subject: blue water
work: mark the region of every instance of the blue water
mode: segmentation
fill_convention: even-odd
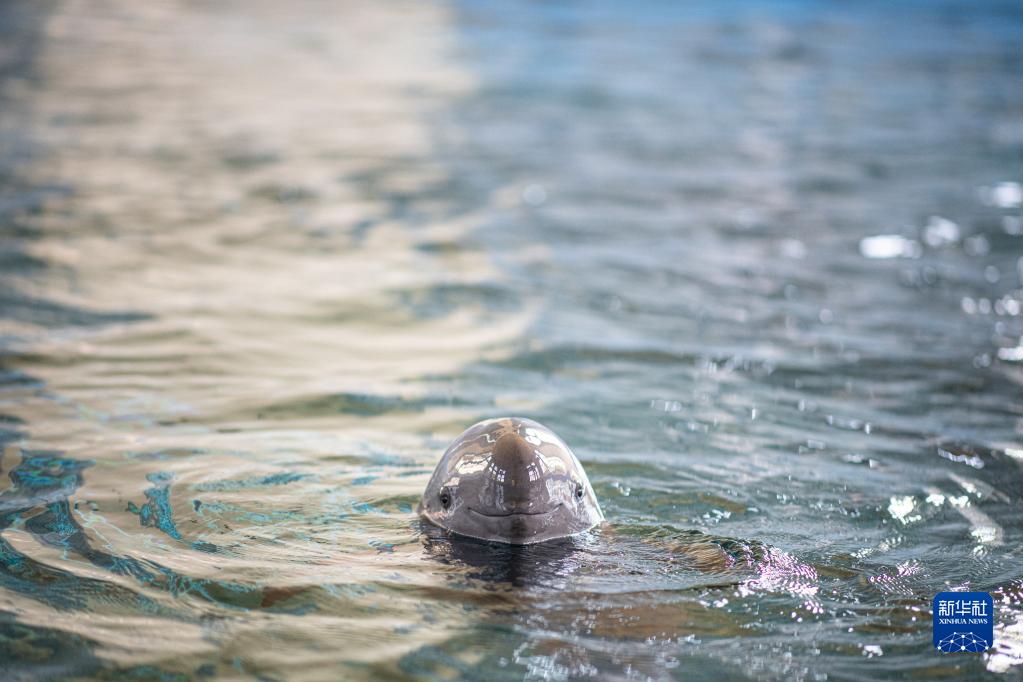
[[[554,3],[50,2],[0,5],[0,676],[4,679],[744,679],[1011,678],[1023,671],[1023,185],[1023,9],[1015,2]],[[572,541],[518,549],[450,539],[419,522],[412,511],[443,448],[469,423],[497,415],[529,416],[552,427],[582,459],[609,523]],[[984,654],[941,654],[931,649],[931,598],[940,591],[969,589],[994,595],[996,648]]]

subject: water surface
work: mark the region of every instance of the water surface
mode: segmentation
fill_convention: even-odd
[[[135,2],[7,2],[0,10],[0,666],[5,679],[754,679],[846,679],[1013,676],[1023,661],[1023,317],[1023,11],[1013,2],[627,4]],[[519,549],[451,540],[421,525],[411,511],[446,443],[475,420],[514,413],[554,428],[583,460],[609,521],[604,528],[566,542]],[[988,590],[996,597],[996,648],[985,655],[939,655],[931,650],[930,599],[946,589]],[[705,560],[710,547],[734,561]]]

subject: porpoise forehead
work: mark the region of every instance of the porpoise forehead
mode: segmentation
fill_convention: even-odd
[[[567,472],[579,467],[578,462],[563,441],[547,428],[536,422],[522,418],[501,418],[482,422],[470,428],[451,445],[438,466],[445,469],[449,475],[460,473],[473,473],[489,466],[496,466],[503,469],[512,468],[514,463],[539,460],[546,472]]]
[[[491,457],[494,465],[503,469],[510,469],[524,463],[532,462],[536,457],[534,447],[516,433],[506,433],[496,440],[493,447]]]

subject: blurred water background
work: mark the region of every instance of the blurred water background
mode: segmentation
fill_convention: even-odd
[[[5,680],[36,679],[774,679],[797,680],[1017,676],[1023,659],[1023,289],[1023,9],[1017,1],[617,3],[11,0],[0,6],[0,670]],[[519,550],[448,541],[423,529],[411,511],[447,441],[477,419],[510,414],[532,417],[554,428],[582,458],[610,523],[572,542]],[[983,655],[939,655],[931,649],[931,597],[946,588],[991,591],[996,601],[996,648]],[[744,571],[692,564],[678,548],[707,541],[751,557]]]

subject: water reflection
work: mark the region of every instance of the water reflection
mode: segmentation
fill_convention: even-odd
[[[623,527],[606,528],[565,540],[526,546],[512,546],[460,538],[424,522],[421,528],[425,558],[444,566],[446,578],[458,591],[449,598],[466,601],[477,630],[498,635],[486,659],[473,666],[457,655],[464,642],[459,639],[417,650],[402,659],[406,670],[419,665],[430,667],[442,662],[469,676],[493,669],[495,660],[501,669],[486,674],[513,680],[525,668],[528,676],[574,677],[615,671],[659,677],[683,664],[695,676],[709,675],[736,664],[728,640],[755,626],[756,605],[781,591],[810,597],[799,612],[818,615],[823,608],[813,597],[819,587],[816,572],[784,553],[761,545],[698,533]],[[766,660],[752,654],[746,664],[766,665]]]
[[[839,5],[811,0],[775,5],[410,3],[127,2],[0,3],[0,667],[12,675],[168,679],[210,676],[390,678],[750,677],[759,679],[1014,674],[1020,666],[1020,367],[1023,332],[1020,11],[1001,1]],[[452,542],[419,527],[413,509],[444,446],[470,423],[511,413],[550,423],[582,459],[609,523],[602,531],[552,546],[515,548]],[[997,596],[999,646],[984,657],[935,658],[930,650],[929,603],[936,590],[987,589]]]
[[[599,550],[599,541],[590,534],[530,545],[510,545],[454,536],[428,522],[421,522],[424,552],[430,559],[463,569],[465,578],[502,589],[539,587],[556,590],[566,586],[570,578],[587,561],[587,556]]]

